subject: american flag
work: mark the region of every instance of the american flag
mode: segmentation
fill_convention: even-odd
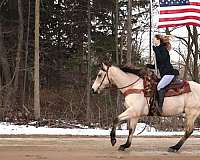
[[[192,25],[196,26],[200,26],[200,0],[159,0],[160,7],[159,8],[160,15],[159,16],[159,20],[158,27],[161,28],[179,26]]]

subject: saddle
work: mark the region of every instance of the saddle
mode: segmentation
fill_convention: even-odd
[[[190,86],[187,80],[181,80],[176,77],[175,77],[173,81],[165,88],[165,97],[167,97],[178,96],[182,94],[191,92]],[[144,76],[144,82],[143,80],[144,86],[144,96],[147,97],[153,97],[155,94],[157,90],[157,85],[159,81],[158,77],[153,73],[149,74],[151,75],[148,74]]]

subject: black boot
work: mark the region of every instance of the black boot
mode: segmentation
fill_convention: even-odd
[[[166,89],[160,89],[158,92],[158,98],[157,96],[158,100],[157,98],[158,102],[158,110],[160,114],[163,112],[162,109],[164,100],[165,90]]]

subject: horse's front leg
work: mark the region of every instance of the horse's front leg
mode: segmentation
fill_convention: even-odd
[[[123,151],[127,148],[129,148],[131,145],[132,140],[133,136],[133,134],[135,131],[136,126],[138,121],[138,118],[132,118],[131,120],[130,118],[129,125],[129,133],[128,138],[125,144],[121,145],[120,146],[118,150]]]
[[[133,117],[136,117],[134,112],[129,108],[130,109],[128,109],[119,115],[113,122],[113,124],[112,129],[110,134],[111,142],[112,146],[114,146],[116,142],[116,127],[120,124],[125,121],[127,121],[131,119],[133,119]],[[131,133],[134,132],[135,128],[133,126],[133,130],[130,132],[128,133],[132,135]],[[130,137],[131,139],[131,136]]]
[[[123,122],[118,120],[120,119],[117,117],[113,122],[112,129],[110,134],[111,142],[111,143],[113,147],[116,143],[116,127],[121,123]]]

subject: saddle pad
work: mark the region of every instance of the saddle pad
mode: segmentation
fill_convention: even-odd
[[[165,97],[169,97],[181,95],[182,94],[191,92],[190,86],[188,82],[189,81],[184,80],[182,81],[180,81],[177,83],[170,84],[166,89],[165,93]],[[155,94],[152,92],[156,90],[157,83],[148,81],[144,81],[144,96],[147,97],[153,97],[151,96]]]
[[[177,96],[182,94],[191,92],[190,86],[188,82],[189,81],[183,80],[183,82],[176,84],[168,85],[170,86],[166,88],[165,97]]]

